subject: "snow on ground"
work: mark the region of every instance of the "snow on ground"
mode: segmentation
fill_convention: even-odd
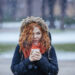
[[[56,44],[57,43],[75,43],[75,31],[71,32],[65,32],[57,34],[56,32],[56,34],[52,34],[52,42]]]
[[[75,43],[75,31],[71,32],[67,32],[59,33],[55,33],[51,34],[52,36],[52,43],[56,43],[54,44],[59,43]],[[17,43],[19,39],[19,32],[11,32],[13,33],[7,32],[9,33],[5,32],[6,33],[2,32],[0,34],[0,42],[5,42],[12,43],[10,42]]]
[[[10,33],[4,32],[6,33],[2,32],[4,33],[0,33],[0,42],[4,43],[2,42],[13,43],[17,43],[19,38],[19,33],[18,32],[12,33],[14,32]]]
[[[62,52],[57,51],[56,53],[58,61],[59,60],[75,60],[75,52],[68,52],[60,51]],[[0,58],[12,58],[14,54],[14,51],[10,52],[7,52],[0,54]]]
[[[67,52],[61,51],[60,53],[59,51],[57,52],[56,53],[58,60],[75,60],[75,52]]]
[[[21,26],[21,22],[3,22],[2,25],[3,28],[19,28]]]

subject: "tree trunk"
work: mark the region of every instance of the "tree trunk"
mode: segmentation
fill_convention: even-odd
[[[16,16],[17,6],[17,0],[8,0],[8,7],[10,11],[9,12],[10,17],[14,20],[16,20]]]
[[[62,0],[60,1],[61,9],[61,22],[60,29],[64,30],[65,29],[64,26],[64,22],[65,12],[67,4],[67,0]]]
[[[27,0],[27,15],[30,16],[32,15],[32,0]]]
[[[48,0],[49,10],[49,19],[50,23],[49,28],[55,28],[54,21],[54,8],[55,0]]]
[[[15,21],[16,19],[16,12],[17,8],[16,10],[17,6],[17,0],[12,0],[12,16]]]
[[[42,17],[45,21],[46,18],[45,13],[45,0],[42,0]]]
[[[3,3],[2,0],[0,0],[0,30],[2,28],[2,24],[3,18],[3,12],[2,7]]]

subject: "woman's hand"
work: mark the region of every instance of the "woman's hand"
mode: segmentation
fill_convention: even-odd
[[[40,60],[42,56],[40,51],[35,51],[35,52],[31,50],[30,55],[29,57],[30,61],[35,61]]]

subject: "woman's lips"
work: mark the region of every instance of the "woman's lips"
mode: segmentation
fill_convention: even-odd
[[[32,41],[36,41],[38,40],[34,40]]]
[[[36,41],[39,39],[32,39]]]
[[[34,42],[38,42],[38,40],[33,40]]]

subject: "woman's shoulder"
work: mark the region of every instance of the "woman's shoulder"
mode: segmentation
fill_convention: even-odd
[[[15,52],[19,52],[20,47],[18,43],[15,48]]]
[[[53,45],[51,45],[51,46],[47,51],[46,53],[49,55],[51,55],[55,54],[55,49]]]
[[[16,49],[19,49],[20,47],[20,45],[18,43],[16,46]]]

